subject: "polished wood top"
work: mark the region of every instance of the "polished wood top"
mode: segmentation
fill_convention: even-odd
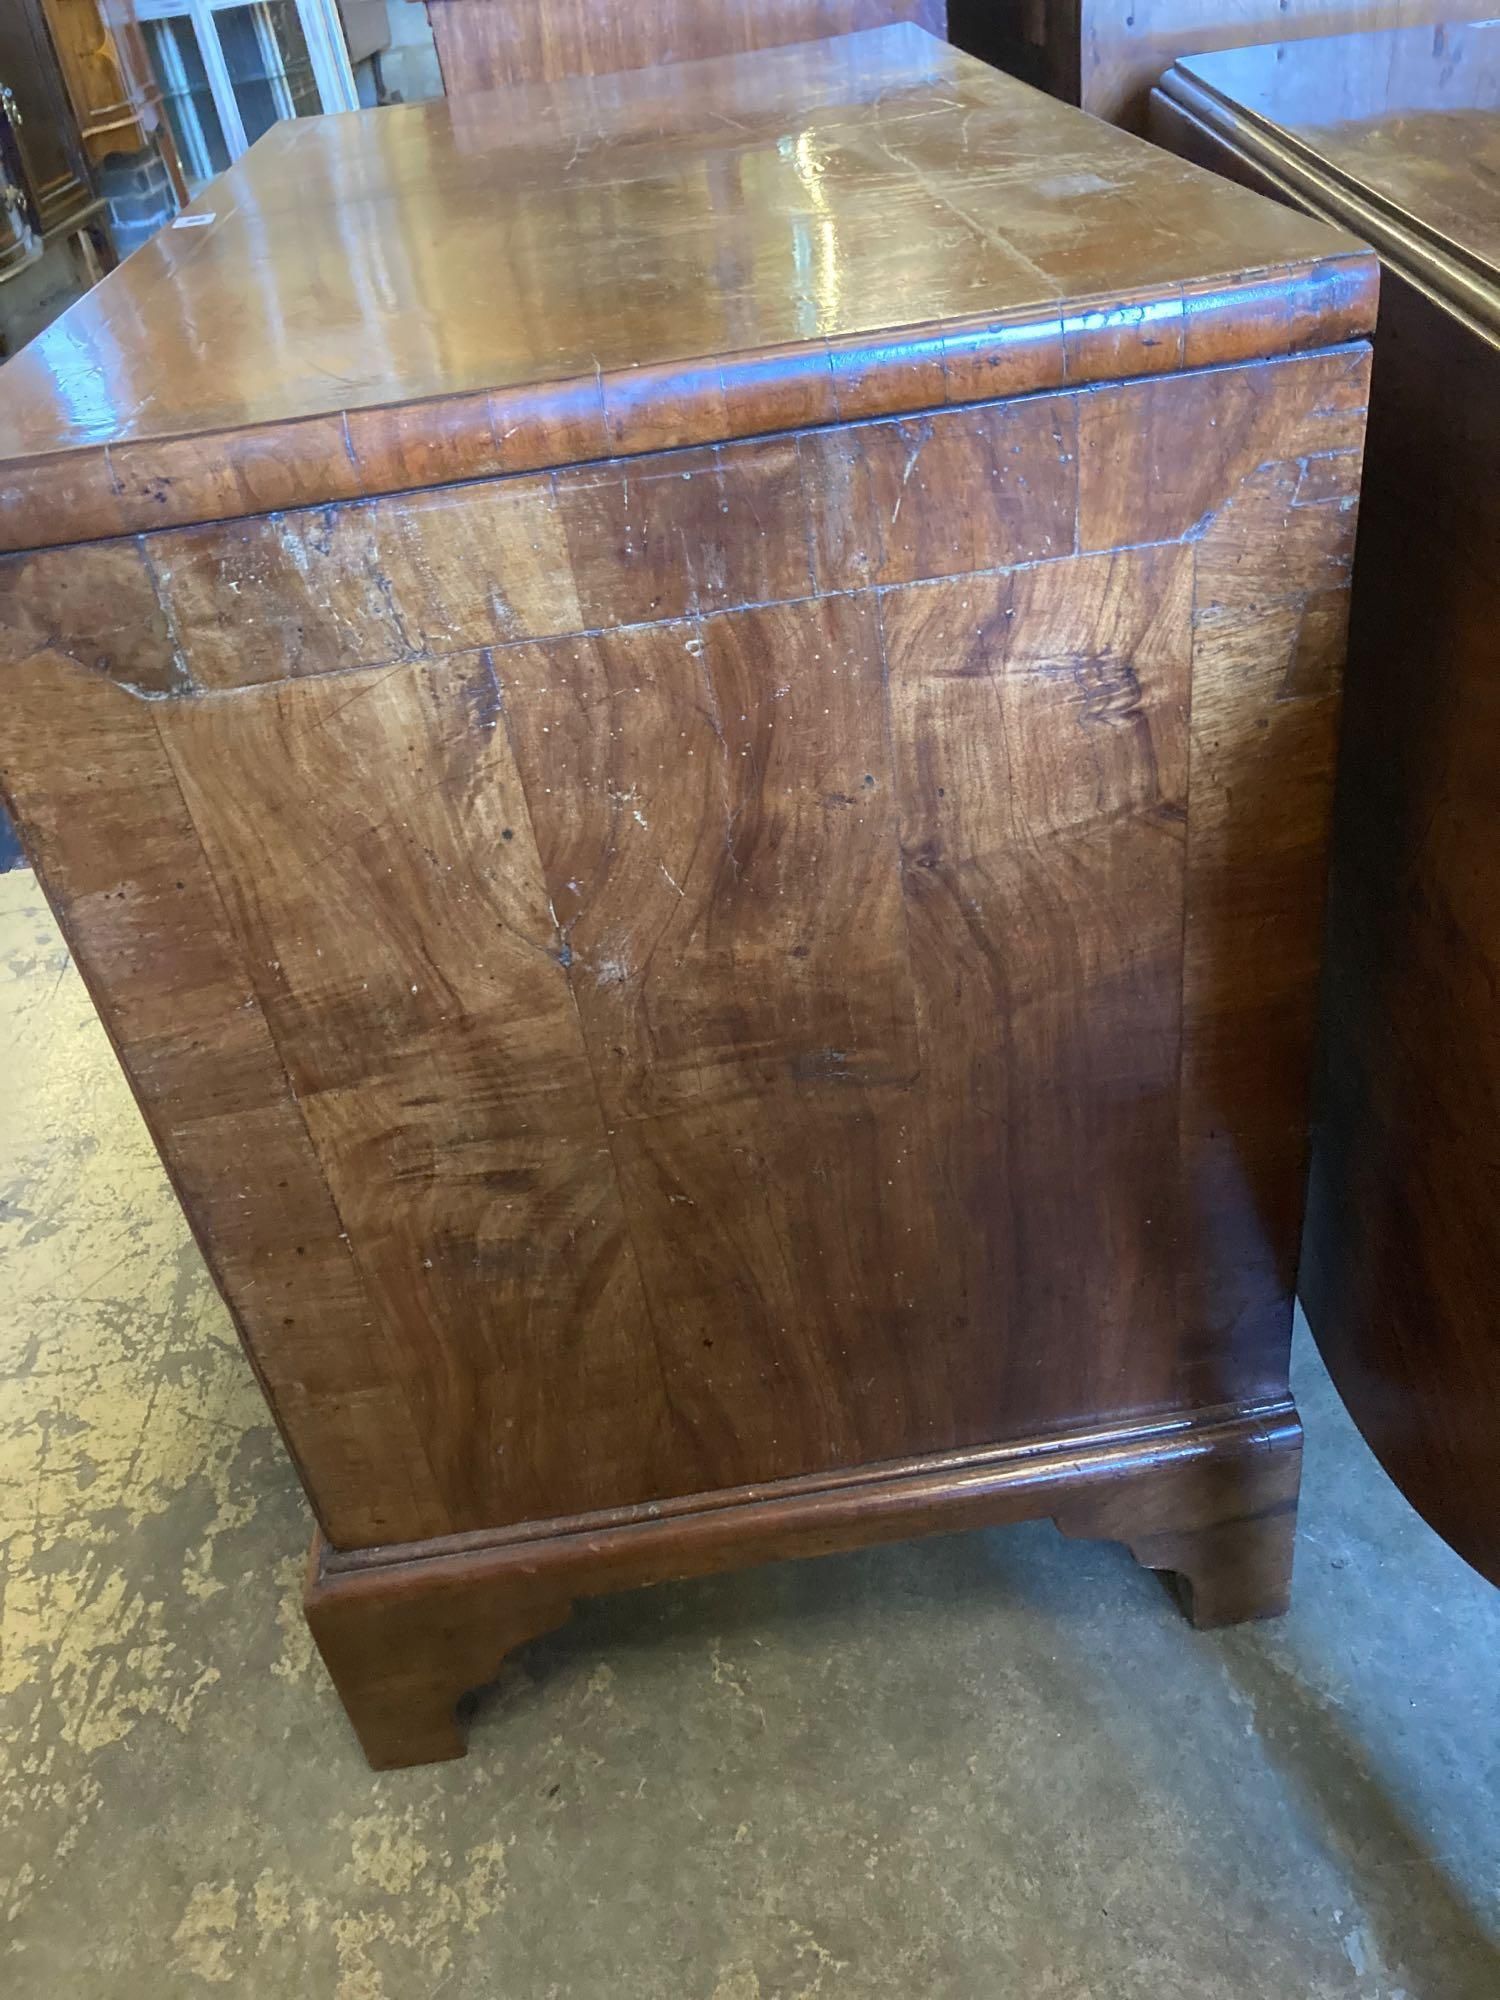
[[[1373,308],[1368,264],[1351,241],[1057,104],[908,25],[790,49],[278,125],[179,218],[0,371],[0,543],[30,546],[604,455],[1325,343],[1369,330]]]
[[[1439,259],[1462,266],[1461,275],[1494,290],[1500,276],[1500,20],[1343,36],[1182,59],[1163,86],[1167,95],[1232,133],[1243,151],[1274,154],[1284,176],[1316,199],[1319,181],[1335,196],[1360,205],[1347,219],[1405,268]]]

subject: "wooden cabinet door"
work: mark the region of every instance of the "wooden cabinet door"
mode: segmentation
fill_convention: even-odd
[[[64,94],[56,54],[36,0],[13,0],[0,9],[0,82],[6,93],[4,104],[20,158],[37,225],[44,237],[74,227],[97,206],[70,105]]]
[[[101,164],[113,153],[138,153],[161,125],[159,89],[155,83],[129,0],[114,0],[106,21],[103,10],[105,0],[39,0],[57,55],[62,78],[76,118],[83,146],[95,165]]]

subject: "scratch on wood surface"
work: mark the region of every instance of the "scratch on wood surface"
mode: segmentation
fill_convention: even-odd
[[[899,517],[908,487],[923,449],[932,436],[932,426],[929,419],[920,426],[915,443],[908,445],[907,456],[891,518],[893,528]]]

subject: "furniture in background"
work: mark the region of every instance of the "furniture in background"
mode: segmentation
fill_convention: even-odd
[[[1500,1127],[1500,789],[1500,207],[1500,21],[1309,41],[1285,64],[1267,49],[1186,60],[1169,72],[1153,105],[1153,133],[1186,154],[1354,231],[1378,249],[1383,269],[1339,790],[1317,1119],[1301,1293],[1322,1352],[1354,1416],[1391,1476],[1436,1530],[1484,1574],[1500,1584],[1500,1217],[1492,1189],[1495,1134]]]
[[[1034,94],[908,25],[810,45],[280,127],[230,172],[204,228],[164,232],[72,314],[63,381],[47,336],[0,373],[0,770],[37,868],[257,1371],[318,1516],[307,1615],[369,1757],[388,1766],[460,1754],[455,1703],[581,1595],[911,1534],[1043,1516],[1184,1576],[1200,1624],[1274,1613],[1288,1593],[1301,1438],[1287,1378],[1337,713],[1376,265],[1358,243]]]
[[[101,180],[121,161],[139,166],[151,153],[160,157],[178,203],[188,198],[171,133],[162,110],[160,90],[152,73],[131,0],[41,0],[86,154]]]
[[[376,66],[377,79],[380,58],[391,43],[390,15],[387,0],[337,0],[337,9],[350,68],[356,70],[361,63],[371,60]]]
[[[156,78],[189,190],[199,189],[279,121],[356,108],[358,100],[336,0],[133,0],[152,73]]]
[[[617,0],[426,0],[445,88],[449,95],[506,85],[554,81],[573,76],[598,75],[687,60],[716,58],[910,21],[937,36],[945,32],[946,0],[640,0],[625,6]]]
[[[114,251],[107,228],[104,200],[95,186],[39,0],[9,0],[0,10],[0,155],[5,169],[0,204],[0,347],[7,351],[22,344],[50,316],[49,305],[59,288],[67,301],[114,263]]]
[[[4,100],[0,97],[0,283],[13,272],[25,268],[40,253],[40,237],[35,223],[33,210],[25,192],[25,170],[19,149],[17,132]]]
[[[1293,43],[1340,28],[1369,29],[1481,18],[1495,11],[1496,0],[950,0],[950,33],[960,45],[1096,115],[1132,129],[1144,130],[1149,90],[1175,58],[1196,52],[1262,44]]]
[[[82,143],[66,94],[39,0],[10,0],[0,11],[0,110],[10,131],[21,176],[20,197],[29,213],[38,241],[69,237],[98,228],[103,206],[91,181]],[[109,254],[103,241],[98,246],[101,256]]]

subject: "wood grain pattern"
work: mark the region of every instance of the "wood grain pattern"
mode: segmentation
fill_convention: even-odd
[[[559,1473],[571,1507],[605,1504],[624,1480],[645,1498],[662,1485],[650,1469],[654,1428],[666,1419],[649,1352],[631,1338],[641,1314],[640,1289],[578,1020],[486,657],[468,654],[445,671],[414,664],[178,705],[162,729],[207,856],[244,941],[261,1005],[329,1184],[355,1264],[384,1319],[405,1329],[411,1401],[423,1433],[442,1454],[453,1523],[519,1518],[557,1505]],[[576,1422],[590,1412],[590,1450],[576,1453]]]
[[[1094,1330],[1070,1371],[1091,1406],[1168,1401],[1176,1355],[1160,1349],[1160,1378],[1138,1343],[1142,1328],[1170,1323],[1188,708],[1191,661],[1191,555],[1177,548],[1135,551],[893,594],[883,601],[902,812],[903,876],[920,1010],[924,1085],[912,1109],[925,1128],[926,1176],[943,1254],[931,1272],[971,1412],[1022,1402],[1050,1423],[1058,1383],[1049,1357],[1074,1346],[1080,1325]]]
[[[809,437],[801,448],[809,486],[814,495],[811,543],[819,588],[834,590],[969,573],[1072,552],[1077,516],[1076,402],[1060,396],[932,414],[877,428],[845,426]]]
[[[507,0],[428,0],[428,9],[447,95],[645,68],[654,65],[745,53],[876,28],[898,21],[910,21],[939,37],[945,32],[945,0],[642,0],[624,9],[611,0],[534,0],[520,7]]]
[[[1200,1620],[1266,1615],[1286,1600],[1299,1439],[1285,1376],[1328,802],[1373,271],[1351,242],[1120,140],[901,27],[786,49],[273,131],[223,187],[222,221],[147,252],[45,381],[29,363],[0,377],[0,463],[19,551],[0,557],[0,776],[296,1458],[320,1525],[308,1616],[376,1761],[455,1754],[454,1698],[584,1593],[952,1525],[1047,1515],[1189,1576]]]
[[[297,1239],[355,1282],[372,1327],[340,1362],[399,1439],[416,1437],[436,1488],[375,1539],[408,1541],[978,1443],[1075,1419],[1273,1396],[1283,1388],[1326,811],[1365,357],[1353,350],[453,488],[7,560],[0,569],[23,727],[11,783],[24,810],[76,725],[108,734],[142,713],[181,793],[161,833],[164,870],[210,885],[257,1028],[286,1072],[279,1090],[326,1190]],[[343,1547],[371,1541],[345,1468],[317,1446],[300,1452],[324,1528]],[[230,1292],[266,1226],[247,1211],[241,1238],[216,1209],[208,1244]],[[121,1049],[162,1131],[192,1078]],[[64,902],[80,960],[108,981],[117,929]],[[72,633],[70,706],[32,730],[46,694],[57,625]],[[1212,453],[1153,483],[1181,435],[1215,439]]]
[[[1219,361],[1250,360],[1366,335],[1374,322],[1372,268],[1356,244],[1071,115],[906,24],[807,45],[392,109],[384,117],[283,121],[193,207],[203,226],[162,232],[0,372],[0,548],[23,549],[325,505],[349,499],[1011,396]],[[473,0],[474,14],[520,22],[537,10]]]
[[[1266,1393],[1284,1369],[1284,1303],[1294,1288],[1307,1160],[1306,1088],[1312,1065],[1314,1016],[1309,1006],[1321,959],[1331,781],[1335,764],[1369,361],[1360,353],[1329,369],[1319,393],[1278,444],[1286,456],[1248,469],[1231,506],[1209,523],[1196,541],[1195,690],[1184,1011],[1192,1026],[1184,1041],[1181,1150],[1192,1254],[1183,1266],[1189,1290],[1179,1309],[1202,1345],[1191,1363],[1201,1396],[1215,1396],[1232,1345],[1238,1395]],[[1253,421],[1241,433],[1241,448],[1261,452]]]
[[[107,677],[97,656],[85,664],[45,643],[6,663],[7,732],[0,778],[25,823],[28,848],[195,1231],[203,1245],[300,1471],[330,1532],[351,1545],[390,1542],[424,1522],[430,1535],[450,1525],[403,1386],[405,1367],[395,1329],[377,1316],[356,1268],[329,1189],[157,730],[158,703]],[[97,583],[117,616],[118,563],[107,560]]]
[[[1272,1393],[1284,1370],[1285,1306],[1294,1285],[1307,1154],[1306,1085],[1312,1063],[1313,992],[1320,960],[1326,846],[1369,357],[1354,351],[1322,364],[1317,391],[1292,410],[1266,402],[1248,376],[1224,377],[1196,408],[1198,451],[1175,452],[1169,440],[1184,411],[1151,382],[1102,391],[1083,405],[1080,433],[1080,542],[1113,544],[1132,520],[1147,536],[1183,535],[1195,551],[1191,803],[1182,977],[1184,1029],[1180,1109],[1179,1306],[1183,1378],[1201,1398]],[[1228,506],[1211,498],[1229,485]]]
[[[696,1435],[713,1438],[714,1483],[890,1457],[915,1433],[931,1444],[946,1438],[953,1420],[941,1370],[920,1368],[924,1266],[912,1241],[923,1206],[919,1160],[902,1138],[919,1064],[901,906],[875,603],[841,596],[544,648],[509,649],[496,659],[549,883],[642,1262],[655,1332],[678,1406]]]

